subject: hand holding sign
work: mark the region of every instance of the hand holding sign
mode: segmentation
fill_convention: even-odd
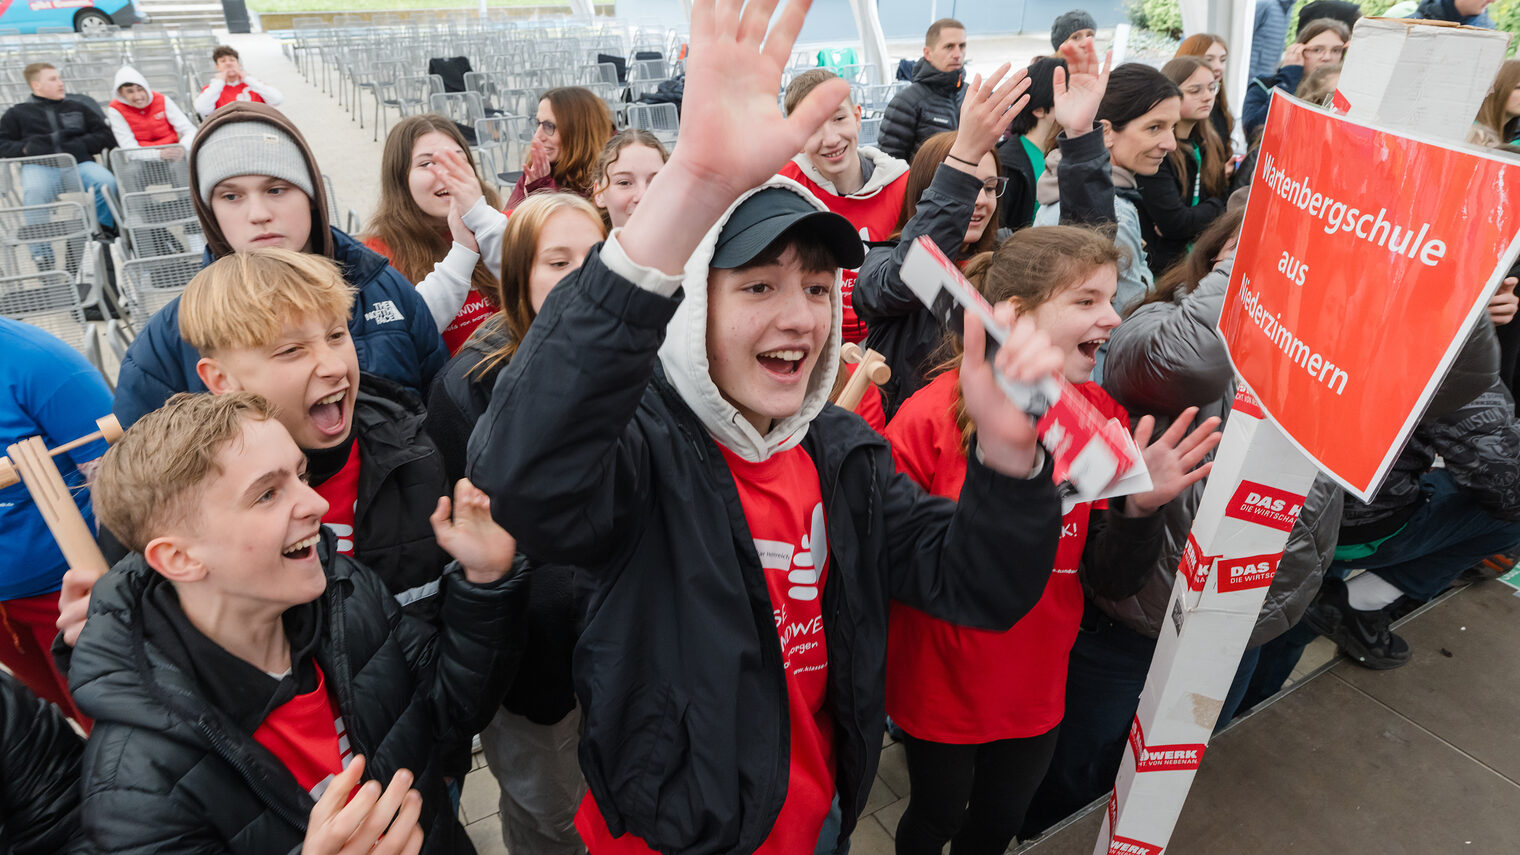
[[[1490,319],[1495,326],[1503,326],[1513,321],[1520,307],[1520,296],[1516,296],[1517,277],[1505,278],[1499,290],[1490,300],[1488,306],[1488,312]]]

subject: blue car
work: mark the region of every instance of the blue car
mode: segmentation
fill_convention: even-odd
[[[0,29],[13,29],[25,34],[35,34],[39,27],[69,27],[80,33],[91,34],[102,32],[110,26],[129,27],[143,19],[132,0],[13,0],[7,3],[0,0]]]

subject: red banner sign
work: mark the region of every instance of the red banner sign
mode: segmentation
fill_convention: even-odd
[[[1376,490],[1520,247],[1520,166],[1479,150],[1428,143],[1350,122],[1275,92],[1219,328],[1234,366],[1274,422],[1323,469],[1360,497],[1369,498]]]

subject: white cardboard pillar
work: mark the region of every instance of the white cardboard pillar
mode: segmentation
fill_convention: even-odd
[[[889,58],[883,29],[879,17],[876,0],[850,0],[850,6],[860,34],[862,46],[862,58],[864,63],[876,66],[880,74],[880,80],[884,83],[890,82],[894,79],[889,67]]]

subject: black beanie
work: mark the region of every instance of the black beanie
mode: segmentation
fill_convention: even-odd
[[[1053,48],[1059,50],[1060,46],[1073,34],[1084,29],[1096,29],[1095,19],[1087,12],[1083,10],[1073,10],[1058,16],[1053,23],[1051,33],[1051,40]]]

